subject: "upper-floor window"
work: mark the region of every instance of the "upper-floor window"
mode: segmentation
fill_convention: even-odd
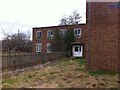
[[[42,32],[41,31],[37,31],[36,33],[36,37],[39,38],[43,37],[42,36]]]
[[[47,43],[47,52],[49,53],[53,51],[53,48],[51,44],[49,43]]]
[[[64,30],[60,30],[60,36],[64,37],[66,34],[66,29],[62,29]]]
[[[52,39],[53,37],[53,31],[49,30],[47,32],[47,38],[48,38]]]
[[[40,43],[36,43],[36,52],[38,52],[38,53],[42,51],[42,44]]]
[[[78,37],[81,36],[81,29],[79,28],[75,29],[74,30],[74,35]]]

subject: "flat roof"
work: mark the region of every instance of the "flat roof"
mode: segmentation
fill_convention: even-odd
[[[87,24],[85,23],[81,24],[77,24],[71,25],[64,25],[52,26],[40,27],[33,27],[33,29],[41,29],[48,28],[52,28],[63,27],[74,26],[78,26],[82,25],[80,26],[85,25]]]

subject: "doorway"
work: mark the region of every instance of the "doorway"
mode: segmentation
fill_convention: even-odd
[[[73,45],[72,52],[74,57],[83,57],[83,46],[81,45]]]

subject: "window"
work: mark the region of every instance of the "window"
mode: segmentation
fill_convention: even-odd
[[[41,31],[37,31],[36,33],[36,37],[39,38],[43,37],[42,36],[42,32]]]
[[[64,30],[60,30],[60,36],[64,37],[66,34],[66,29],[62,29]]]
[[[37,43],[36,46],[36,52],[39,52],[37,53],[41,52],[42,48],[42,44],[41,43]]]
[[[49,43],[47,43],[47,52],[49,53],[53,51],[53,48],[51,44]]]
[[[53,37],[53,32],[50,30],[48,30],[47,33],[47,38],[48,38],[52,39]]]
[[[74,35],[78,37],[79,36],[81,36],[81,29],[80,28],[78,29],[74,29]]]

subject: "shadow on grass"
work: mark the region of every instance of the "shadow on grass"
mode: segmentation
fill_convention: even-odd
[[[110,71],[104,70],[91,70],[89,71],[88,71],[90,75],[94,75],[92,76],[99,75],[114,75],[118,73]]]

